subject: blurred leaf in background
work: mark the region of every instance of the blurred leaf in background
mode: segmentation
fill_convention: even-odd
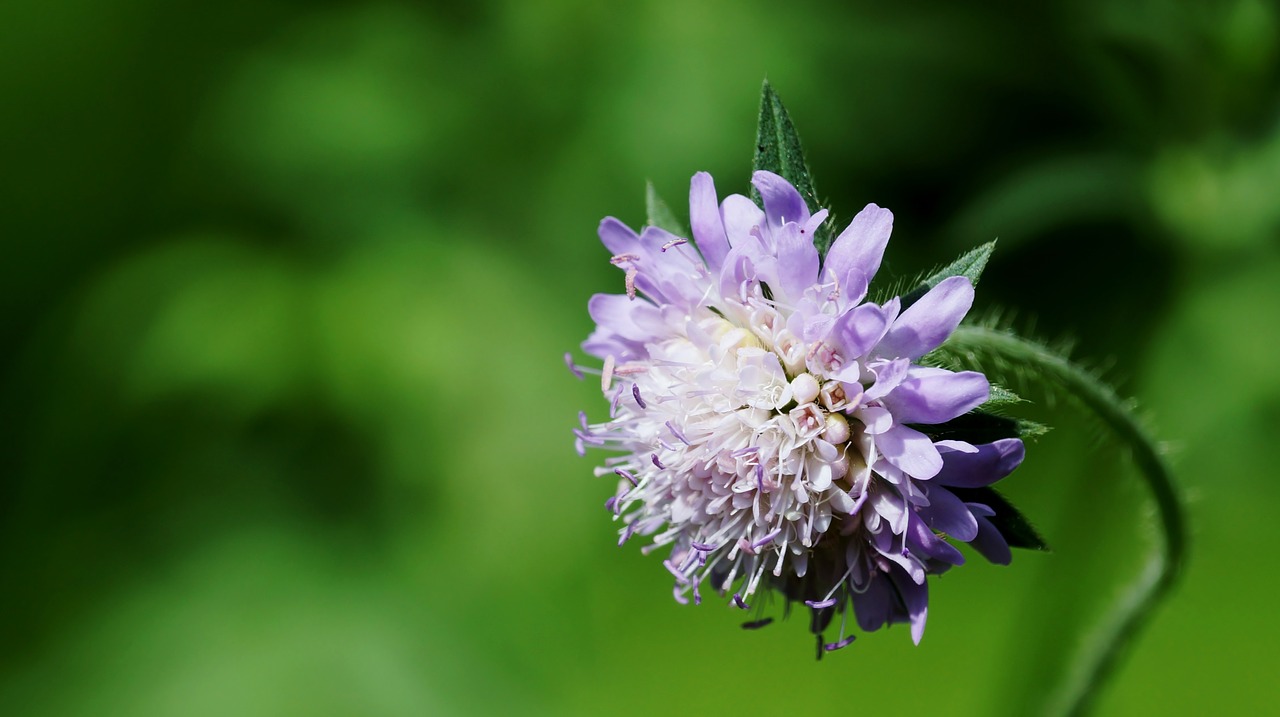
[[[1009,492],[1056,549],[998,569],[978,562],[935,586],[936,619],[920,648],[893,629],[816,666],[792,623],[747,634],[728,610],[675,606],[658,561],[616,551],[601,503],[609,491],[572,452],[571,426],[596,393],[559,362],[590,330],[585,298],[621,284],[593,234],[601,216],[642,224],[647,178],[683,222],[688,177],[704,169],[746,191],[761,77],[785,95],[825,201],[841,217],[874,200],[898,217],[887,270],[909,276],[999,236],[977,300],[1050,338],[1075,337],[1078,357],[1097,363],[1150,410],[1193,497],[1194,555],[1181,592],[1156,618],[1098,707],[1101,714],[1267,711],[1278,658],[1265,640],[1280,627],[1266,602],[1279,583],[1263,557],[1280,498],[1267,448],[1280,415],[1280,375],[1273,363],[1280,317],[1280,14],[1263,0],[1187,6],[1150,1],[892,5],[809,1],[783,12],[764,2],[515,3],[183,3],[13,0],[0,10],[0,156],[5,157],[0,274],[1,559],[6,577],[0,635],[0,714],[619,714],[795,708],[797,684],[808,703],[856,704],[849,686],[928,679],[931,690],[856,690],[858,708],[944,709],[953,714],[1031,713],[1081,633],[1137,565],[1150,538],[1145,498],[1129,468],[1068,406],[1040,404],[1026,415],[1056,428],[1032,447]],[[764,690],[725,689],[763,669]]]

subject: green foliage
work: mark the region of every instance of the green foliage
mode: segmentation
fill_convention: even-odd
[[[965,253],[950,264],[921,280],[918,286],[902,296],[902,305],[904,309],[917,301],[944,279],[954,276],[965,276],[976,287],[983,271],[995,248],[997,242],[991,241]]]
[[[781,99],[766,79],[762,87],[753,169],[773,172],[788,180],[798,191],[812,212],[818,210],[821,204],[818,199],[797,131]],[[834,223],[834,218],[829,218],[815,234],[814,241],[820,256],[825,256],[833,240],[831,227]],[[754,186],[751,191],[752,198],[759,204],[762,200]]]
[[[988,399],[983,405],[984,408],[996,408],[1013,405],[1026,402],[1027,401],[1010,390],[997,384],[990,385],[990,391]]]
[[[945,423],[926,426],[913,426],[936,440],[961,440],[976,444],[986,443],[1005,438],[1033,439],[1047,434],[1050,428],[1040,423],[1025,419],[1009,417],[983,409],[976,409]]]

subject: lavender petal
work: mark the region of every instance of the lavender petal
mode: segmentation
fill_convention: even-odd
[[[824,261],[824,267],[835,275],[836,279],[842,281],[849,272],[856,271],[869,279],[877,273],[892,230],[893,213],[874,204],[869,204],[859,212],[832,245]]]
[[[762,170],[754,173],[752,177],[752,184],[759,191],[765,210],[766,217],[770,226],[775,229],[780,228],[786,223],[805,224],[811,216],[806,203],[794,186],[784,178],[774,173]]]
[[[976,451],[971,453],[952,451],[942,453],[943,466],[935,478],[938,484],[966,488],[977,488],[987,486],[1006,476],[1022,463],[1025,453],[1024,444],[1020,439],[1010,438],[976,446]]]
[[[717,201],[715,186],[711,175],[705,172],[699,172],[692,178],[690,190],[690,220],[692,232],[698,248],[709,269],[713,272],[718,272],[730,248],[723,221]]]
[[[877,348],[877,352],[883,356],[903,356],[916,359],[941,345],[960,323],[972,305],[974,293],[970,280],[962,276],[955,276],[942,281],[915,303],[902,312]]]
[[[935,368],[912,367],[902,382],[883,399],[884,404],[893,414],[896,420],[903,423],[936,424],[945,422],[964,414],[985,402],[989,395],[989,383],[983,374],[971,371],[956,372]]]

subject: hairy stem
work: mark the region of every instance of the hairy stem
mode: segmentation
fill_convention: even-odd
[[[1085,641],[1047,705],[1045,714],[1078,717],[1088,713],[1099,690],[1113,672],[1127,645],[1138,635],[1158,605],[1176,584],[1185,560],[1187,548],[1186,524],[1181,501],[1168,465],[1150,434],[1111,388],[1086,371],[1040,345],[1003,331],[977,326],[958,327],[943,349],[963,362],[990,360],[1053,380],[1059,388],[1097,414],[1123,444],[1127,446],[1155,501],[1163,541],[1134,582],[1125,590]]]

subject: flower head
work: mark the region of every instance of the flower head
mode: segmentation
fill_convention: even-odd
[[[665,547],[677,601],[699,603],[708,590],[745,610],[766,586],[809,608],[819,645],[830,651],[846,645],[849,613],[866,632],[889,623],[909,622],[916,643],[923,634],[927,612],[927,577],[965,562],[952,541],[969,542],[990,561],[1008,563],[1010,547],[991,521],[993,507],[967,500],[1021,463],[1024,446],[1015,437],[984,444],[930,438],[928,428],[957,418],[987,401],[990,386],[983,374],[922,366],[919,360],[944,342],[971,307],[974,288],[962,275],[945,279],[907,307],[899,297],[879,304],[867,300],[868,284],[877,271],[892,229],[892,213],[873,204],[860,211],[822,258],[812,241],[828,212],[811,213],[797,190],[780,176],[759,170],[752,179],[765,208],[738,194],[718,202],[711,176],[700,172],[691,180],[690,213],[694,243],[653,226],[638,234],[614,218],[604,219],[598,233],[624,275],[624,294],[593,296],[588,311],[598,326],[582,348],[602,361],[601,386],[610,403],[609,421],[591,424],[584,414],[576,436],[580,453],[590,446],[613,452],[595,472],[617,478],[617,489],[605,505],[622,527],[620,544],[637,535],[652,539],[645,552]],[[839,638],[826,644],[821,635],[840,616]]]

